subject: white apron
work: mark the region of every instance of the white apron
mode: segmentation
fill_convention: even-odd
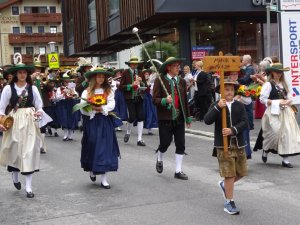
[[[40,130],[38,126],[38,122],[34,121],[34,108],[19,108],[16,113],[12,112],[8,114],[14,118],[14,122],[12,127],[7,131],[3,132],[2,144],[0,151],[0,165],[5,167],[10,166],[17,168],[22,172],[33,172],[39,170],[40,158],[40,147],[39,142],[41,137]]]

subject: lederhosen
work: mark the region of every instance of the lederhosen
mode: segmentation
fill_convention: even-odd
[[[33,96],[32,85],[29,85],[28,88],[27,93],[28,91],[28,95],[24,97],[22,102],[19,106],[18,108],[29,108],[34,107],[33,102]],[[9,103],[9,108],[13,110],[17,103],[19,99],[19,97],[15,88],[14,87],[14,83],[12,83],[10,84],[11,90],[11,97]],[[20,170],[14,167],[10,166],[8,166],[7,169],[8,172],[19,172]],[[36,171],[21,173],[24,175],[28,175],[38,171],[38,170]]]

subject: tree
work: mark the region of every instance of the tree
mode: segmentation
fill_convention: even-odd
[[[149,54],[152,59],[156,59],[156,51],[162,51],[162,58],[157,60],[165,61],[168,57],[178,57],[178,49],[176,44],[171,42],[167,42],[161,41],[162,42],[157,41],[153,41],[145,44],[145,46]],[[144,50],[143,48],[141,51],[141,57],[143,60],[144,61],[148,61],[148,59],[147,55]]]

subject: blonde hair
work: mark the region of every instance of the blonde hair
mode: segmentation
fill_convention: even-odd
[[[92,76],[89,80],[89,85],[87,89],[87,96],[89,97],[93,97],[95,94],[96,85],[97,85],[96,79],[96,75]],[[105,77],[105,79],[102,85],[101,84],[101,88],[103,88],[106,95],[108,96],[111,92],[111,87],[109,83],[108,84],[108,79],[106,75],[104,75]]]

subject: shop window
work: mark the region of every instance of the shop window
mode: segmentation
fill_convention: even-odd
[[[14,27],[12,28],[13,34],[20,34],[20,27]]]
[[[236,32],[237,50],[237,54],[241,56],[247,54],[251,56],[253,61],[261,60],[262,58],[262,31],[260,23],[257,23],[249,21],[238,21],[236,24]]]
[[[278,46],[280,46],[278,35],[279,34],[278,25],[277,23],[271,23],[270,30],[270,42],[271,40],[270,47],[270,56],[275,56],[279,57],[280,55],[279,49],[280,50]],[[264,22],[263,26],[263,30],[264,38],[263,37],[264,44],[263,44],[265,47],[264,52],[264,56],[267,56],[267,48],[266,50],[267,42],[267,32],[266,25]]]
[[[95,29],[96,25],[96,11],[95,0],[90,0],[88,6],[88,18],[89,30],[91,30]]]
[[[20,47],[14,47],[13,50],[14,50],[14,54],[17,53],[21,53],[22,55],[22,48]]]
[[[45,31],[44,30],[44,26],[38,26],[38,33],[44,33]]]
[[[201,60],[204,56],[209,55],[218,55],[219,51],[222,51],[224,54],[232,52],[232,37],[233,33],[232,24],[229,20],[208,20],[192,19],[190,26],[191,34],[192,60]]]
[[[33,51],[34,51],[33,47],[26,47],[26,54],[29,55],[33,55]]]
[[[118,15],[119,11],[119,0],[109,0],[109,16],[110,18],[115,16]]]
[[[55,26],[50,26],[50,33],[57,33],[57,27]]]
[[[12,12],[12,15],[19,15],[19,7],[17,6],[12,6],[11,8]]]
[[[32,27],[30,26],[25,26],[25,33],[28,34],[32,34]]]

